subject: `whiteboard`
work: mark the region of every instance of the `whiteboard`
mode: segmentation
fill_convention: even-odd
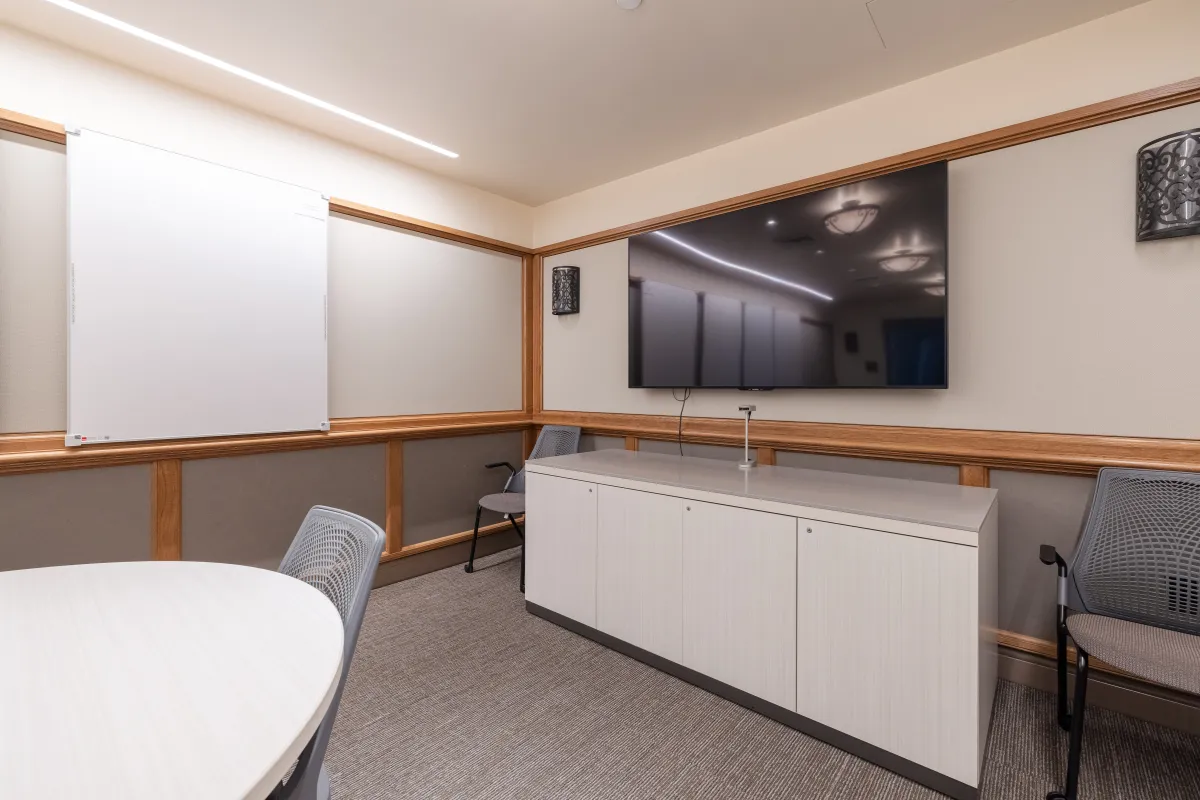
[[[68,137],[69,304],[67,445],[328,429],[326,317],[328,202],[317,192],[82,128]]]

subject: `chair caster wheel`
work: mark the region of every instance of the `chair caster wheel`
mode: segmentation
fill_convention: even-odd
[[[472,571],[474,571],[472,564],[468,564],[464,566],[464,571],[469,574],[474,572]]]
[[[1046,795],[1046,800],[1066,800],[1066,796],[1063,792],[1057,791],[1052,791]]]

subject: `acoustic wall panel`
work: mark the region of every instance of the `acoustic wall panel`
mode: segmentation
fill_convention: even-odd
[[[478,499],[484,495],[502,491],[509,472],[503,467],[487,470],[485,464],[506,461],[519,470],[522,464],[523,440],[521,431],[406,441],[403,449],[404,467],[403,530],[404,545],[410,545],[472,529]],[[500,515],[485,511],[480,525],[486,525],[501,521]]]
[[[68,444],[145,440],[321,429],[328,426],[326,326],[326,202],[318,192],[85,129],[68,137],[69,323]]]
[[[383,527],[385,520],[385,445],[367,445],[185,461],[183,465],[183,559],[244,564],[270,569],[277,568],[308,510],[315,505],[332,506],[364,516]]]
[[[330,353],[330,410],[333,417],[379,416],[521,409],[522,401],[521,259],[365,221],[333,215],[329,223],[330,273],[329,349]]]
[[[66,428],[67,272],[66,223],[66,161],[64,147],[0,131],[0,432],[60,431]]]
[[[87,469],[0,477],[0,570],[21,569],[83,563],[144,560],[151,558],[150,501],[150,468],[145,464],[118,467]]]

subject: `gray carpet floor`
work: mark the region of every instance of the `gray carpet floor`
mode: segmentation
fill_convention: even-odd
[[[526,613],[518,589],[519,549],[485,559],[471,576],[458,566],[373,591],[326,761],[337,800],[420,798],[647,800],[805,799],[936,798],[940,795]],[[1200,739],[1098,708],[1088,711],[1080,800],[1192,800],[1200,796]],[[984,800],[1035,800],[1059,785],[1065,764],[1066,735],[1054,725],[1052,695],[1002,681],[998,691],[982,792]]]

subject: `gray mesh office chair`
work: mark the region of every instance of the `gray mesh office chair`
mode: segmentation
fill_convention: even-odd
[[[1082,534],[1069,565],[1050,544],[1041,546],[1040,560],[1058,570],[1057,635],[1058,722],[1071,733],[1065,792],[1049,792],[1046,800],[1076,800],[1077,795],[1089,658],[1093,656],[1134,675],[1183,691],[1200,695],[1200,473],[1123,469],[1103,469],[1100,473]],[[1077,651],[1076,680],[1073,708],[1067,706],[1067,636],[1075,642]]]
[[[523,532],[514,517],[525,512],[525,469],[517,470],[507,462],[498,462],[485,465],[487,469],[506,467],[511,473],[501,493],[485,495],[478,503],[469,561],[464,568],[467,573],[472,573],[479,527],[482,512],[485,508],[504,515],[523,541]],[[533,459],[577,453],[582,429],[569,426],[544,426],[539,434],[529,458]],[[524,549],[522,548],[520,588],[524,592],[525,565]]]
[[[370,591],[385,541],[385,534],[375,523],[354,514],[316,505],[309,511],[280,566],[279,571],[305,582],[321,591],[336,607],[344,625],[342,671],[334,697],[313,738],[302,752],[290,776],[271,793],[270,800],[326,800],[330,797],[329,780],[323,761],[354,652]]]

